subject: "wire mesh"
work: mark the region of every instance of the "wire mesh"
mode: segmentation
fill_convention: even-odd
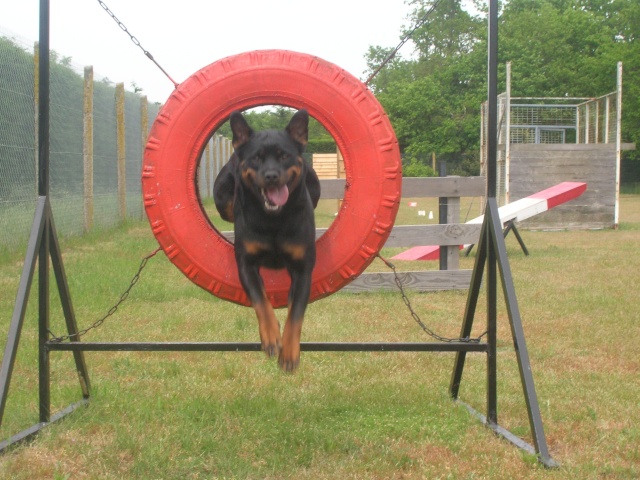
[[[26,243],[33,219],[37,194],[37,141],[36,100],[34,47],[22,39],[7,36],[4,31],[0,31],[0,160],[0,249],[11,249]],[[63,236],[84,233],[84,181],[83,124],[84,82],[82,70],[68,60],[51,51],[50,64],[50,198],[58,232]],[[104,78],[93,81],[93,227],[107,227],[116,225],[123,220],[120,216],[118,198],[115,89],[113,84]],[[126,204],[127,218],[141,218],[143,214],[140,175],[144,142],[148,131],[143,132],[141,104],[147,102],[149,128],[160,107],[147,101],[139,95],[127,91],[125,95]]]
[[[508,100],[505,92],[498,96],[498,133],[497,172],[498,204],[504,204],[507,200],[507,174],[509,162],[507,144],[513,144],[616,143],[618,124],[618,116],[617,91],[600,97],[591,99],[579,98],[512,98]],[[481,164],[484,169],[486,154],[487,116],[487,103],[482,104],[481,147]],[[507,116],[507,103],[510,110]]]
[[[598,98],[589,100],[577,106],[578,114],[578,133],[579,143],[616,143],[617,131],[619,127],[617,119],[618,109],[617,92],[613,92]]]
[[[28,236],[35,208],[35,199],[37,184],[36,173],[34,87],[34,58],[29,52],[29,47],[14,40],[0,36],[0,64],[8,68],[0,68],[0,241],[0,245],[15,243],[17,238],[23,239]]]

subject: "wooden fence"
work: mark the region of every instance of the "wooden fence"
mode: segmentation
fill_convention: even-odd
[[[446,198],[448,205],[447,223],[435,225],[395,225],[384,247],[408,247],[427,245],[438,245],[446,249],[447,261],[447,270],[408,271],[398,271],[398,275],[404,287],[418,291],[431,291],[465,289],[469,287],[472,269],[459,270],[459,246],[478,242],[481,225],[460,224],[460,197],[478,197],[486,194],[486,182],[484,177],[476,177],[408,178],[404,177],[402,187],[402,198]],[[350,292],[360,292],[378,290],[397,290],[393,271],[372,273],[365,272],[342,290]],[[334,198],[344,187],[344,180],[323,180],[323,198]]]
[[[449,207],[447,223],[434,225],[395,225],[384,247],[409,247],[425,245],[439,245],[447,251],[447,270],[409,271],[397,271],[404,287],[418,291],[431,291],[465,289],[469,288],[472,270],[459,270],[459,245],[474,244],[478,242],[481,224],[460,224],[460,197],[477,197],[485,195],[486,182],[484,177],[451,177],[438,178],[403,178],[402,191],[403,198],[447,198]],[[349,292],[359,292],[379,290],[393,290],[397,289],[393,271],[377,273],[365,272],[341,290]],[[321,179],[322,199],[340,199],[344,196],[345,179]],[[328,229],[319,227],[316,232],[317,239]],[[222,232],[229,239],[233,243],[233,232]]]

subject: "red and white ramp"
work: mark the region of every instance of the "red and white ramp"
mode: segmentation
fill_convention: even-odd
[[[564,182],[499,208],[498,211],[502,225],[510,221],[521,221],[539,214],[582,195],[586,190],[587,184],[580,182]],[[416,246],[401,253],[391,258],[397,260],[435,260],[439,258],[439,246]],[[478,224],[483,222],[484,217],[483,215],[466,222],[468,224]]]

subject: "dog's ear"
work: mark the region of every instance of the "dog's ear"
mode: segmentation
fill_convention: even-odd
[[[291,120],[286,128],[286,130],[293,140],[300,144],[300,153],[302,153],[308,142],[308,128],[309,116],[307,110],[301,109],[295,113]]]
[[[232,143],[234,150],[245,144],[253,133],[253,130],[249,126],[242,114],[238,111],[233,111],[230,117],[230,126],[233,134]]]

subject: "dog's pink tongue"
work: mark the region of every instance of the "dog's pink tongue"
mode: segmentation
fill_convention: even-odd
[[[283,206],[288,200],[289,192],[287,185],[272,189],[268,189],[266,193],[267,198],[275,205],[279,206]]]

